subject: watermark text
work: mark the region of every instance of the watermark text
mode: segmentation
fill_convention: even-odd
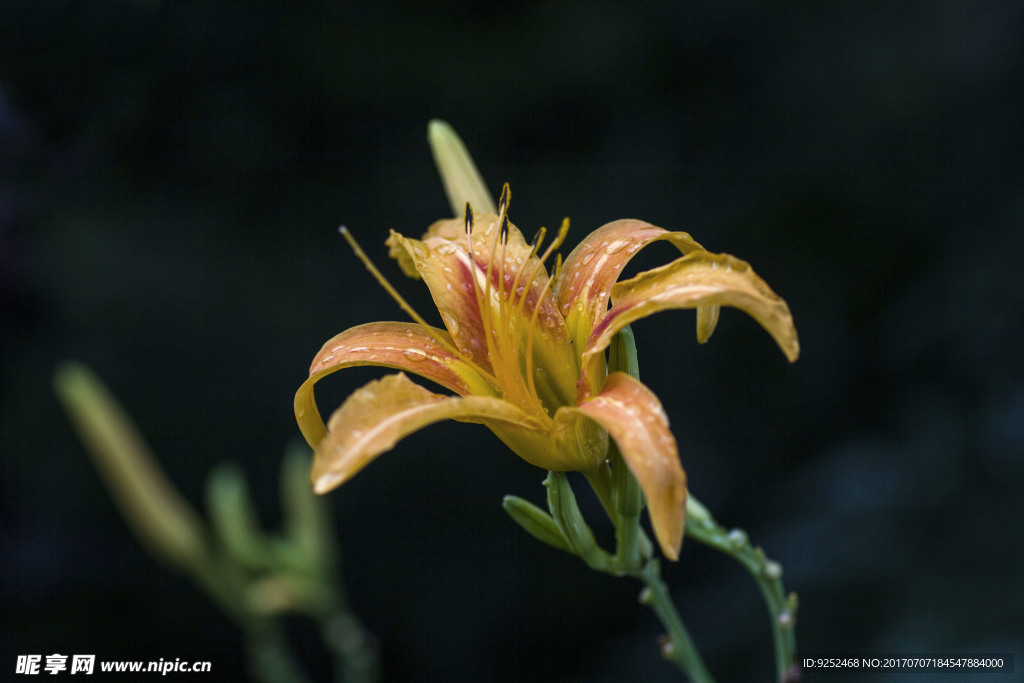
[[[209,673],[213,669],[210,661],[193,661],[176,658],[172,660],[161,658],[155,661],[98,660],[94,654],[69,654],[53,653],[48,655],[36,654],[17,655],[15,666],[15,674],[22,675],[58,674],[81,675],[91,675],[98,671],[106,673],[153,673],[164,675],[171,673]]]

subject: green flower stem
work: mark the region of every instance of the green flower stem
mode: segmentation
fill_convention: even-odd
[[[666,630],[667,636],[662,642],[662,654],[696,683],[710,682],[714,680],[703,661],[675,606],[667,586],[660,577],[660,563],[652,558],[651,545],[640,525],[640,515],[644,506],[644,498],[638,484],[622,458],[613,441],[609,448],[615,505],[617,509],[616,530],[617,548],[616,559],[633,570],[628,573],[643,582],[645,587],[641,594],[641,602],[652,609]],[[636,346],[631,328],[627,326],[614,339],[609,350],[609,371],[622,371],[639,380],[639,373]],[[646,561],[640,570],[641,552]]]
[[[713,681],[672,600],[668,588],[660,576],[660,563],[651,557],[652,547],[640,525],[638,502],[628,487],[620,490],[620,495],[614,495],[611,517],[616,527],[617,548],[614,555],[610,555],[597,545],[592,532],[581,516],[574,494],[564,473],[550,472],[544,484],[548,489],[548,505],[551,517],[566,542],[565,550],[580,557],[591,568],[617,577],[630,576],[638,579],[646,585],[640,596],[641,603],[651,607],[667,631],[661,642],[661,650],[664,657],[673,663],[695,683],[708,683]],[[622,476],[623,471],[629,477],[628,470],[613,463],[612,470]],[[621,458],[616,450],[612,449],[609,454]]]
[[[360,621],[348,609],[338,609],[331,615],[320,620],[322,639],[332,654],[335,672],[335,680],[351,683],[369,683],[378,679],[378,653],[375,639],[371,636]]]
[[[263,683],[279,683],[285,681],[296,683],[305,683],[310,680],[296,660],[283,629],[277,621],[272,619],[256,619],[245,625],[246,648],[248,659],[248,673],[253,680]]]
[[[639,566],[641,561],[639,550],[639,542],[641,531],[639,515],[622,516],[619,523],[616,527],[616,553],[614,557],[616,564],[623,567],[630,567]]]
[[[748,570],[758,584],[769,610],[774,644],[777,677],[780,682],[794,680],[796,643],[795,632],[797,605],[797,593],[786,594],[782,582],[782,568],[778,563],[766,558],[762,549],[751,545],[746,533],[739,529],[727,530],[716,522],[704,506],[690,494],[687,506],[686,535],[734,558]]]
[[[641,603],[650,606],[667,631],[667,637],[662,642],[662,653],[664,657],[675,664],[696,683],[714,682],[675,607],[668,589],[660,575],[660,563],[656,560],[651,560],[644,566],[643,570],[635,574],[645,585],[640,597]]]

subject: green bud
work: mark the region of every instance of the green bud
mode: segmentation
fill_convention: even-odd
[[[329,577],[338,569],[339,555],[335,539],[329,504],[325,498],[315,494],[310,484],[309,474],[312,457],[307,446],[296,444],[288,448],[282,465],[281,478],[281,496],[284,519],[285,536],[303,557],[303,568],[315,571],[324,577]]]
[[[624,565],[632,566],[640,562],[640,558],[649,559],[652,551],[649,541],[639,528],[639,516],[645,505],[645,497],[637,480],[622,457],[613,440],[609,446],[609,456],[611,476],[611,500],[618,516],[617,531],[618,548],[617,557]],[[609,348],[608,363],[609,372],[623,372],[637,379],[639,375],[635,339],[630,327],[626,326],[613,338]]]
[[[496,206],[472,158],[462,140],[450,125],[443,121],[434,119],[428,125],[428,140],[454,216],[461,216],[468,201],[477,212],[496,213]]]
[[[626,325],[612,340],[609,348],[608,365],[609,372],[624,372],[634,378],[639,378],[637,354],[634,335],[630,327]]]
[[[565,473],[551,471],[545,481],[548,492],[549,508],[558,527],[573,552],[586,562],[593,569],[606,572],[614,572],[613,558],[598,546],[592,531],[583,518]]]
[[[261,570],[270,568],[270,558],[267,552],[266,544],[245,479],[239,467],[234,465],[219,465],[208,477],[206,491],[207,508],[213,532],[226,552],[240,564],[249,569]]]
[[[535,505],[519,497],[508,495],[503,498],[502,507],[512,518],[516,523],[538,540],[557,549],[567,552],[573,552],[552,517]]]
[[[188,567],[200,566],[207,560],[206,533],[199,515],[171,483],[130,419],[116,400],[97,377],[86,366],[68,361],[57,368],[54,379],[56,393],[125,520],[139,538],[156,556],[177,566]]]
[[[641,529],[639,518],[645,504],[644,494],[637,481],[622,457],[617,447],[612,442],[609,449],[609,457],[611,465],[611,500],[617,514],[616,533],[617,548],[616,553],[616,561],[620,569],[628,571],[637,571],[642,565],[644,560],[650,557],[649,540],[646,549],[642,542],[644,535]]]
[[[632,473],[622,457],[615,443],[610,443],[609,448],[609,457],[611,465],[612,489],[612,500],[621,518],[626,519],[638,517],[643,509],[645,504],[644,494],[636,478]]]

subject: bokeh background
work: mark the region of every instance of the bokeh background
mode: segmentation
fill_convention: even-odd
[[[728,526],[741,526],[784,566],[787,589],[799,592],[798,645],[806,652],[1013,652],[1024,667],[1024,551],[1020,494],[1024,481],[1024,291],[1017,271],[1024,251],[1024,4],[1009,1],[617,3],[7,1],[0,6],[0,650],[5,670],[19,653],[96,653],[100,659],[210,659],[218,680],[241,679],[244,657],[240,634],[186,579],[163,570],[130,536],[52,395],[51,372],[61,359],[78,358],[98,372],[133,415],[178,487],[201,507],[205,477],[218,462],[237,461],[249,476],[265,524],[278,523],[277,477],[284,448],[297,437],[290,399],[324,340],[355,323],[404,317],[342,243],[335,228],[344,222],[420,311],[431,310],[425,288],[401,277],[382,245],[388,228],[415,235],[449,211],[425,141],[427,120],[443,117],[462,134],[494,191],[506,180],[513,187],[512,219],[527,232],[572,218],[569,246],[608,220],[632,216],[691,233],[708,248],[744,257],[791,304],[804,353],[790,366],[755,322],[727,310],[712,341],[696,346],[691,312],[666,313],[636,325],[642,376],[666,404],[693,490]],[[590,572],[579,561],[533,542],[499,508],[506,492],[541,501],[543,473],[515,458],[481,426],[438,425],[409,439],[331,496],[353,607],[380,640],[384,680],[677,680],[656,652],[657,622],[636,600],[639,585]],[[691,542],[665,574],[696,641],[720,680],[769,680],[772,645],[759,592],[737,564]],[[321,393],[324,410],[380,372],[360,369],[335,374]],[[294,641],[312,670],[327,667],[313,632],[296,623]],[[645,266],[668,257],[653,247]]]

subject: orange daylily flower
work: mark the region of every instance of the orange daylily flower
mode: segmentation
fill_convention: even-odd
[[[720,305],[739,308],[754,317],[771,335],[791,362],[800,351],[789,307],[741,259],[707,252],[686,233],[669,231],[638,220],[615,220],[592,233],[549,275],[544,264],[566,237],[568,220],[543,252],[544,228],[530,244],[507,218],[509,192],[506,184],[496,213],[474,213],[467,203],[465,218],[438,221],[418,241],[392,231],[387,243],[406,275],[425,280],[446,329],[428,325],[403,302],[359,251],[361,257],[417,322],[379,322],[356,326],[329,340],[313,360],[309,376],[295,395],[295,412],[302,433],[316,452],[311,477],[319,494],[342,484],[408,434],[443,419],[484,424],[525,461],[546,470],[583,472],[595,481],[606,464],[609,434],[645,493],[655,535],[666,557],[677,560],[685,527],[686,479],[666,414],[656,396],[638,380],[623,372],[608,373],[605,352],[617,333],[632,322],[661,310],[696,308],[698,342],[706,341],[716,325]],[[377,365],[404,371],[372,382],[352,394],[324,425],[315,403],[313,386],[327,374],[355,365]],[[615,282],[636,251],[659,239],[672,243],[683,256],[623,282]],[[406,372],[431,380],[456,395],[437,394],[407,379]]]

